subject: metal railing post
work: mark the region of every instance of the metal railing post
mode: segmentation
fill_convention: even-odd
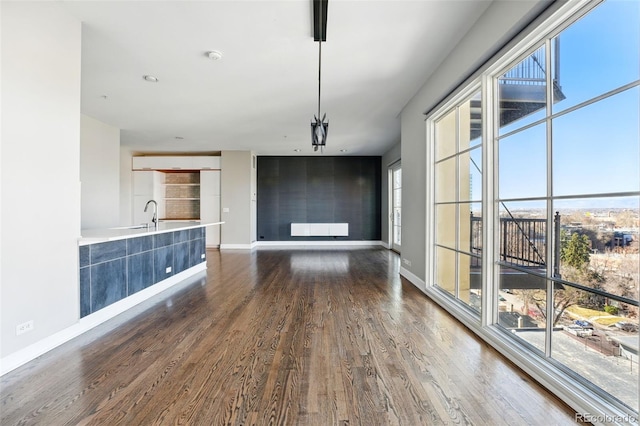
[[[554,218],[554,234],[553,238],[554,246],[553,274],[553,276],[557,278],[561,278],[561,275],[559,271],[560,256],[561,250],[560,231],[560,227],[561,217],[559,213],[560,212],[556,212]]]

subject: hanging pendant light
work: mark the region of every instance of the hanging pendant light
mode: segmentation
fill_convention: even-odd
[[[326,112],[320,120],[321,112],[321,68],[322,42],[326,40],[327,6],[328,0],[313,0],[314,12],[314,38],[319,44],[319,58],[318,81],[318,114],[314,115],[314,119],[311,123],[311,136],[314,151],[318,151],[319,147],[321,152],[326,145],[326,141],[328,130],[328,122],[326,121]]]

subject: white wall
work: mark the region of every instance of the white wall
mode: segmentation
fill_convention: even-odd
[[[1,182],[2,212],[0,229],[1,233],[0,338],[0,356],[5,357],[61,330],[78,321],[79,315],[78,254],[77,238],[80,234],[80,184],[79,180],[80,122],[81,24],[63,11],[56,2],[1,2],[2,59],[1,66],[2,103],[1,131],[2,139]],[[16,336],[16,325],[33,320],[34,331]]]
[[[81,115],[81,123],[80,168],[81,192],[81,225],[82,229],[95,228],[106,228],[119,225],[120,215],[120,130],[87,116]]]
[[[425,276],[426,189],[426,139],[425,114],[468,77],[520,31],[550,3],[543,1],[494,1],[456,47],[404,108],[401,114],[401,148],[403,183],[403,194],[411,194],[403,196],[402,225],[402,258],[410,261],[412,266],[402,265],[412,274],[424,282]]]
[[[133,217],[133,183],[132,160],[133,154],[130,148],[121,146],[120,151],[120,224],[122,226],[128,226],[134,224]]]
[[[256,174],[252,167],[252,158],[254,153],[250,151],[221,151],[221,205],[222,211],[220,219],[226,223],[221,226],[221,249],[230,248],[250,248],[255,239],[255,225],[252,221],[256,220],[255,210],[252,199],[252,195],[256,187],[255,178]]]

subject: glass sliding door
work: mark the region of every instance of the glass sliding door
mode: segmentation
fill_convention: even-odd
[[[402,198],[402,171],[400,163],[396,163],[391,168],[391,189],[392,187],[391,196],[391,214],[392,232],[391,249],[398,252],[401,252],[401,220]]]

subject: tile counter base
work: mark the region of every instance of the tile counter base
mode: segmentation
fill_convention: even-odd
[[[188,269],[206,261],[205,227],[188,229],[79,246],[80,318],[84,317]]]

